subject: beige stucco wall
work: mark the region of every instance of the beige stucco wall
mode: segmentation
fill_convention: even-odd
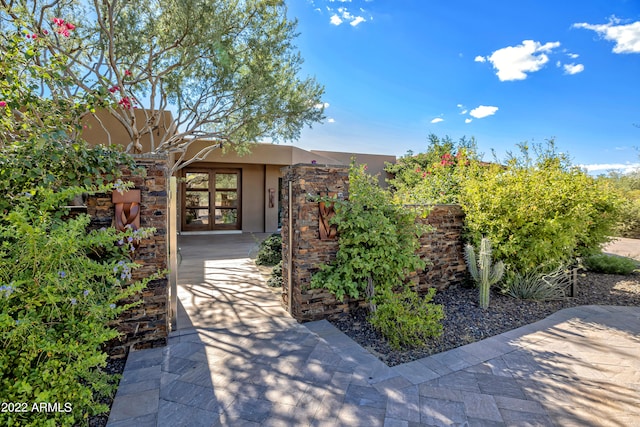
[[[87,116],[83,122],[84,129],[81,137],[90,144],[94,145],[101,144],[114,144],[123,146],[125,150],[131,141],[131,138],[124,125],[117,119],[106,111],[102,110],[97,113],[98,119],[92,116]],[[162,115],[160,127],[153,135],[153,140],[156,145],[169,127],[173,120],[171,113],[168,111],[157,113]],[[152,116],[152,112],[148,110],[136,109],[134,112],[137,123],[145,123]],[[141,143],[143,147],[142,153],[151,152],[152,140],[151,135],[147,134],[141,138]]]
[[[265,205],[264,232],[275,232],[278,228],[278,206],[280,193],[279,178],[281,177],[280,166],[270,165],[266,165],[265,170],[265,188],[264,192],[266,196]],[[273,207],[269,207],[268,193],[270,188],[275,191],[274,205]]]
[[[226,150],[216,149],[212,150],[203,161],[212,162],[258,164],[276,165],[280,167],[300,163],[310,163],[314,160],[320,164],[328,164],[336,160],[298,148],[294,146],[285,144],[256,143],[250,146],[251,153],[242,156],[231,149]],[[189,159],[208,146],[213,145],[212,141],[197,141],[189,146],[185,158]]]
[[[258,191],[264,188],[264,165],[249,165],[245,164],[236,166],[242,168],[242,230],[250,232],[262,232],[264,229],[264,212],[265,198],[264,191]]]
[[[349,165],[354,157],[356,164],[366,164],[368,173],[375,176],[379,174],[379,184],[384,187],[387,187],[386,179],[391,177],[384,169],[387,162],[392,163],[396,163],[396,157],[392,155],[382,155],[359,153],[333,152],[317,150],[311,150],[310,152],[316,155],[329,158],[335,160],[332,164],[335,165]]]

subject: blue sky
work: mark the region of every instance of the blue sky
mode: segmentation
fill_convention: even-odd
[[[305,131],[295,144],[301,148],[402,155],[408,151],[425,151],[428,134],[475,137],[487,160],[493,147],[500,156],[522,141],[540,142],[553,137],[561,151],[569,152],[574,164],[587,165],[591,173],[604,173],[609,168],[639,165],[640,129],[640,0],[531,1],[394,0],[286,0],[289,17],[298,19],[299,36],[296,43],[305,61],[302,72],[316,77],[325,87],[325,122]]]

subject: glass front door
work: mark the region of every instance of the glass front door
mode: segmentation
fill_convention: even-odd
[[[182,213],[182,227],[183,231],[230,230],[241,230],[240,216],[240,170],[232,169],[187,169],[184,174]]]

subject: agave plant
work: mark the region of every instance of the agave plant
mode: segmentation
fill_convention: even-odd
[[[489,305],[490,287],[500,281],[504,273],[504,265],[501,260],[492,266],[492,257],[491,242],[486,237],[481,240],[479,256],[476,257],[475,249],[471,244],[467,244],[465,248],[465,258],[469,272],[480,289],[479,296],[479,304],[481,308],[486,309]]]

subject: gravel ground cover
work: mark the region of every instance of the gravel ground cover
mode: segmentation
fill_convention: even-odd
[[[640,305],[640,272],[627,276],[588,273],[578,278],[578,292],[576,297],[558,301],[537,302],[520,300],[492,291],[489,308],[483,311],[478,305],[478,288],[459,286],[435,294],[434,303],[443,305],[445,316],[443,323],[443,335],[434,339],[425,347],[400,351],[392,349],[387,342],[366,320],[367,314],[366,309],[361,309],[332,320],[334,325],[389,366],[393,366],[408,362],[474,342],[541,320],[561,309],[583,305],[602,305],[635,306]]]

